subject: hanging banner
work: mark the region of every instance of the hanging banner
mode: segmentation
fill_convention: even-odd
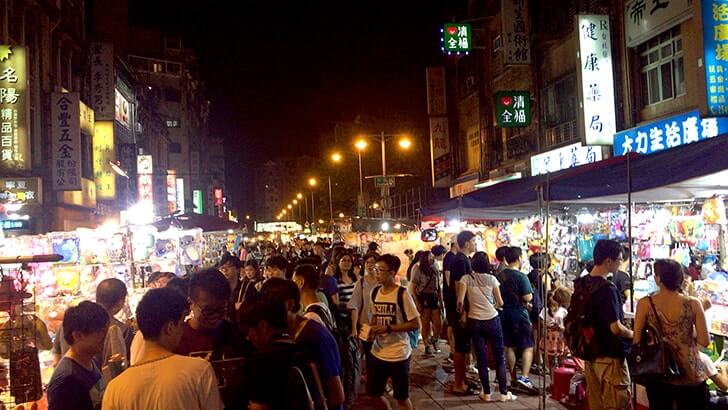
[[[531,172],[532,176],[548,173],[556,172],[562,170],[603,160],[602,147],[596,146],[582,146],[581,143],[577,143],[539,154],[531,157]]]
[[[504,63],[507,65],[527,65],[531,63],[528,5],[528,0],[501,0],[502,20],[502,28],[504,43]]]
[[[184,178],[176,178],[176,209],[184,214],[185,210],[185,206],[184,187]]]
[[[115,120],[128,129],[130,128],[129,118],[130,106],[128,100],[115,88]]]
[[[29,170],[31,167],[28,128],[28,98],[26,94],[27,86],[26,49],[20,46],[0,45],[0,170]]]
[[[193,204],[193,213],[199,214],[203,214],[204,211],[203,206],[203,195],[201,190],[193,190],[193,198],[192,196]]]
[[[174,214],[177,210],[177,195],[176,174],[176,170],[167,170],[166,184],[167,206],[167,210],[170,214]]]
[[[80,98],[78,93],[52,93],[51,100],[51,136],[53,191],[81,190],[81,152],[80,129],[81,123]]]
[[[447,117],[429,117],[430,129],[431,165],[432,173],[432,181],[433,187],[442,188],[448,188],[450,184],[452,164],[448,122]]]
[[[530,99],[530,93],[527,91],[500,91],[495,94],[496,116],[497,126],[503,128],[519,128],[528,127],[531,122]]]
[[[618,156],[633,152],[644,154],[650,154],[716,137],[728,133],[728,118],[701,118],[698,110],[674,116],[620,132],[614,135],[614,155]]]
[[[113,121],[96,121],[93,139],[93,165],[94,179],[96,183],[96,195],[98,199],[105,200],[115,199],[116,195],[116,174],[108,163],[115,160],[115,150]]]
[[[706,90],[708,113],[712,115],[728,115],[728,104],[726,100],[726,86],[728,79],[728,0],[702,0],[702,17],[706,80]]]
[[[446,115],[447,113],[446,96],[445,67],[428,67],[426,70],[427,96],[427,102],[428,115]]]
[[[444,36],[440,39],[443,43],[443,51],[448,52],[447,54],[464,52],[467,53],[472,49],[472,30],[470,24],[466,23],[446,23],[441,31]]]
[[[154,196],[153,183],[153,170],[152,155],[137,155],[137,188],[139,197],[138,198],[139,202],[146,202],[152,205]]]
[[[658,34],[676,25],[692,16],[692,0],[628,0],[625,5],[625,26],[626,42],[628,47],[634,47],[648,40]]]
[[[95,42],[90,44],[89,53],[91,64],[91,90],[92,106],[95,112],[95,116],[97,120],[112,121],[115,119],[115,82],[114,59],[114,52],[113,45],[109,43],[101,43]]]
[[[580,110],[579,121],[583,135],[583,145],[611,145],[616,128],[614,91],[613,68],[609,19],[609,15],[577,15],[577,26],[579,49],[577,77],[579,86]]]

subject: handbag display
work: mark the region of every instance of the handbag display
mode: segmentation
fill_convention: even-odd
[[[661,322],[656,310],[651,296],[649,296],[650,305],[657,322],[657,327],[648,324],[643,331],[641,340],[639,344],[633,345],[628,358],[629,369],[632,379],[639,383],[643,383],[649,381],[657,379],[664,380],[670,378],[680,377],[681,373],[680,369],[671,346],[664,341],[664,336]]]

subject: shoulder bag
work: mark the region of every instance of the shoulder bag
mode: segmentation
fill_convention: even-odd
[[[671,346],[664,341],[664,336],[661,321],[658,315],[651,296],[649,296],[649,300],[651,308],[657,322],[657,327],[650,324],[646,324],[639,344],[633,345],[628,356],[628,363],[631,376],[636,382],[644,382],[654,380],[664,380],[670,378],[680,377],[681,373]]]

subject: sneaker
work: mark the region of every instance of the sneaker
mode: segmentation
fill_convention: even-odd
[[[533,390],[536,388],[535,387],[531,381],[527,378],[523,376],[518,376],[517,378],[517,382],[520,386],[529,390]]]
[[[480,400],[487,402],[490,402],[491,400],[491,394],[481,393],[479,396]]]
[[[500,398],[499,399],[500,402],[504,402],[515,401],[517,398],[517,396],[513,395],[510,391],[505,394],[501,394]]]

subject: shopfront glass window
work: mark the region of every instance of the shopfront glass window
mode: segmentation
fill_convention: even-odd
[[[638,47],[641,76],[641,91],[642,101],[644,106],[655,104],[672,99],[685,93],[685,86],[682,43],[679,26],[652,38]]]

